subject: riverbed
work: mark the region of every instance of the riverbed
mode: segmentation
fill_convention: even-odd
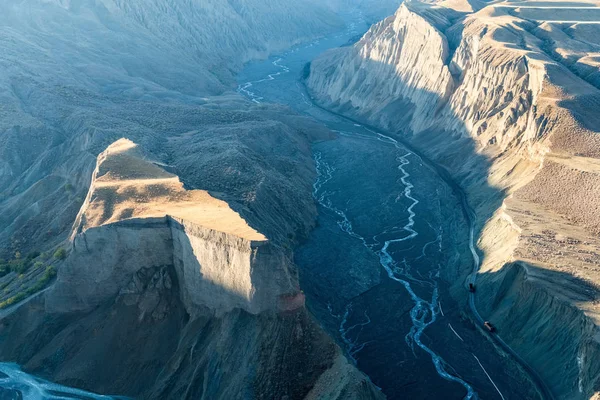
[[[318,226],[295,254],[300,270],[301,285],[306,293],[310,310],[346,352],[347,356],[391,399],[409,398],[484,399],[536,398],[537,394],[516,364],[499,354],[492,343],[477,329],[464,310],[468,291],[462,287],[473,267],[469,226],[462,209],[461,201],[431,165],[390,135],[325,110],[315,104],[302,82],[307,63],[328,49],[352,44],[368,27],[361,13],[347,14],[348,28],[343,32],[302,45],[267,60],[248,64],[239,76],[238,92],[257,103],[269,102],[287,105],[298,112],[312,116],[337,134],[337,139],[315,144],[313,149],[317,175],[313,194],[319,206]],[[463,290],[464,302],[458,303]]]
[[[126,400],[126,397],[99,395],[81,390],[52,383],[34,376],[28,374],[22,371],[18,365],[9,363],[0,363],[0,400],[66,400],[70,399],[93,400]]]
[[[306,292],[309,310],[345,351],[348,359],[369,376],[389,399],[413,398],[486,399],[536,398],[531,386],[514,362],[497,352],[492,342],[481,333],[464,311],[468,293],[463,286],[473,266],[469,235],[469,225],[461,210],[461,202],[452,189],[428,162],[390,135],[327,111],[316,105],[302,83],[307,63],[328,49],[350,45],[368,29],[366,19],[357,11],[344,16],[348,28],[330,36],[297,46],[269,59],[248,64],[240,74],[238,92],[256,103],[279,103],[316,119],[335,132],[337,138],[314,144],[313,155],[317,173],[313,194],[319,210],[318,226],[296,252],[302,288]],[[26,374],[13,364],[0,364],[0,399],[62,399],[67,398],[106,399],[115,397],[97,395],[53,384]]]

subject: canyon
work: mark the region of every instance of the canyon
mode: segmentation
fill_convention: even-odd
[[[333,136],[323,125],[279,105],[257,106],[234,92],[234,76],[246,61],[340,30],[344,23],[334,12],[336,5],[317,2],[258,2],[192,1],[147,2],[39,0],[23,5],[18,0],[0,4],[2,22],[0,166],[0,248],[9,268],[2,274],[0,353],[3,361],[0,382],[3,397],[52,398],[58,395],[100,397],[90,392],[147,398],[234,398],[242,395],[257,398],[381,398],[381,393],[353,366],[305,308],[291,251],[313,228],[317,212],[311,192],[315,175],[310,143]]]
[[[0,245],[3,259],[18,250],[28,252],[36,247],[55,246],[65,239],[85,197],[97,155],[113,142],[125,136],[158,153],[166,138],[231,120],[241,122],[237,111],[242,112],[248,107],[230,92],[234,74],[246,62],[305,40],[335,31],[344,23],[329,9],[308,2],[299,3],[293,10],[283,1],[241,3],[221,1],[158,1],[152,2],[65,0],[37,0],[24,7],[17,1],[4,2],[0,7],[2,26],[2,72],[0,79],[2,90],[2,136],[0,140]],[[226,30],[223,21],[237,21]]]
[[[130,140],[121,139],[109,146],[99,157],[90,191],[75,225],[69,255],[59,269],[57,281],[2,319],[1,357],[16,361],[28,370],[52,377],[55,381],[97,392],[149,398],[234,398],[245,392],[257,398],[339,398],[382,398],[373,385],[344,358],[339,348],[325,334],[306,311],[289,251],[272,243],[251,227],[223,201],[201,190],[186,191],[177,177],[157,165]],[[112,354],[107,359],[99,353]]]
[[[0,256],[10,261],[0,261],[0,398],[400,399],[405,398],[585,399],[598,397],[598,305],[600,146],[598,47],[599,2],[446,0],[441,2],[360,1],[205,1],[35,0],[26,6],[11,0],[0,5],[0,89]]]
[[[448,171],[464,189],[475,214],[475,234],[482,266],[471,279],[478,285],[473,299],[480,313],[497,327],[499,337],[524,358],[549,386],[557,398],[581,399],[596,396],[598,376],[597,353],[597,297],[599,244],[597,233],[598,202],[594,194],[600,183],[596,167],[600,147],[599,124],[596,111],[600,97],[597,80],[597,2],[503,2],[493,3],[449,2],[431,3],[405,2],[394,15],[375,25],[355,45],[333,50],[312,62],[307,83],[311,94],[324,106],[403,138]],[[456,281],[454,291],[457,300],[464,302],[464,281]]]
[[[355,27],[350,27],[346,33],[292,49],[267,61],[252,63],[241,73],[239,90],[255,102],[269,101],[286,104],[322,122],[339,136],[334,140],[322,141],[314,145],[317,179],[312,190],[319,205],[318,225],[308,240],[296,252],[301,285],[306,294],[308,307],[326,329],[345,348],[347,356],[370,377],[388,398],[440,396],[454,398],[537,398],[541,396],[520,366],[509,358],[499,357],[493,345],[477,332],[448,291],[451,282],[465,281],[472,269],[473,257],[470,250],[468,205],[463,211],[464,195],[451,178],[417,151],[377,130],[324,109],[313,103],[298,77],[306,71],[305,65],[326,48],[346,43],[344,37],[355,37]]]

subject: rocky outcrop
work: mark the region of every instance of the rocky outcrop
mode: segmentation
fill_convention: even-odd
[[[280,299],[291,294],[300,293],[294,267],[289,256],[280,248],[275,247],[266,241],[253,241],[214,231],[183,220],[178,221],[171,219],[170,224],[172,233],[174,266],[182,282],[184,303],[201,308],[206,307],[218,313],[236,308],[240,308],[254,314],[269,310],[278,310]],[[188,312],[193,315],[193,309],[190,305]]]
[[[370,381],[345,359],[340,349],[322,330],[303,307],[294,311],[250,314],[238,308],[218,316],[208,313],[191,316],[185,311],[176,274],[172,265],[159,268],[142,268],[129,279],[118,295],[89,312],[49,313],[45,306],[45,293],[30,300],[0,321],[0,353],[3,359],[17,361],[27,370],[68,386],[83,388],[99,393],[117,393],[137,398],[160,399],[229,399],[247,395],[256,398],[284,398],[379,399],[383,398]]]
[[[201,190],[185,190],[178,177],[166,171],[154,163],[131,141],[121,138],[100,154],[88,195],[74,225],[71,256],[63,266],[56,285],[50,289],[46,304],[49,312],[89,311],[117,295],[121,289],[124,281],[141,268],[156,268],[167,265],[173,265],[179,281],[183,303],[189,315],[195,315],[198,308],[207,308],[218,315],[239,307],[253,314],[270,309],[276,309],[280,296],[300,292],[290,258],[281,247],[272,246],[264,236],[250,227],[243,219],[224,202]],[[109,249],[106,243],[115,243]]]
[[[266,241],[252,241],[214,230],[183,220],[167,216],[161,218],[133,218],[91,229],[79,234],[74,238],[70,256],[61,268],[56,284],[49,289],[46,302],[48,313],[88,312],[113,298],[122,291],[123,283],[142,268],[157,268],[168,265],[172,265],[178,278],[182,301],[188,314],[195,315],[207,309],[216,314],[223,314],[238,307],[254,314],[269,310],[277,310],[281,296],[299,292],[295,269],[286,254]]]
[[[424,121],[430,122],[433,115],[447,99],[453,88],[454,82],[447,65],[449,54],[449,46],[446,38],[438,29],[418,13],[412,11],[413,2],[401,5],[396,14],[373,26],[354,47],[334,50],[312,62],[308,85],[314,93],[323,98],[327,98],[340,110],[354,110],[362,115],[371,115],[375,118],[389,118],[389,121],[379,120],[380,124],[399,124],[399,119],[410,123],[414,130],[423,130]],[[444,17],[440,17],[442,25],[447,27],[450,23]],[[412,114],[420,116],[412,121]],[[400,109],[403,115],[396,115]]]
[[[431,4],[407,2],[393,16],[376,25],[354,46],[329,52],[312,63],[307,83],[314,96],[325,106],[402,136],[438,163],[447,168],[465,190],[477,216],[478,247],[484,255],[478,281],[484,290],[477,290],[477,302],[502,335],[542,374],[559,398],[588,398],[596,392],[600,366],[594,361],[598,349],[597,286],[600,281],[598,227],[599,203],[593,194],[600,185],[598,163],[600,144],[600,123],[594,110],[600,102],[600,92],[595,86],[594,75],[582,72],[598,50],[584,29],[575,19],[565,23],[552,19],[552,8],[531,3],[522,8],[509,2],[486,6],[472,2],[447,2]],[[566,320],[580,321],[569,326],[569,333],[559,338],[555,334]],[[586,9],[568,9],[569,16],[586,20]],[[465,298],[462,287],[457,296]]]
[[[100,154],[88,195],[74,227],[70,254],[60,267],[56,284],[10,311],[0,321],[0,355],[56,382],[102,393],[114,393],[145,398],[188,398],[231,399],[248,394],[255,398],[291,398],[373,399],[382,397],[368,379],[346,361],[341,351],[308,314],[289,250],[272,242],[251,227],[226,203],[201,190],[186,190],[177,177],[161,168],[131,141],[121,138]]]

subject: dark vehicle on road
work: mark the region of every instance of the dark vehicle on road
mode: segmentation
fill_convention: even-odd
[[[469,283],[469,287],[468,285],[469,292],[474,293],[475,291],[475,287],[473,283]]]

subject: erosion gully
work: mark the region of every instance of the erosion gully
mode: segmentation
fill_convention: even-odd
[[[317,106],[301,81],[307,63],[328,49],[348,45],[369,28],[360,11],[344,16],[348,21],[347,30],[293,48],[269,59],[248,64],[239,76],[238,91],[256,103],[264,102],[285,104],[300,113],[310,115],[337,133],[337,139],[314,144],[314,160],[318,171],[313,194],[319,206],[318,226],[297,252],[296,261],[300,268],[301,284],[307,295],[309,308],[319,321],[338,341],[348,356],[390,399],[413,398],[475,399],[527,399],[544,397],[526,377],[529,371],[505,353],[499,343],[480,331],[449,294],[450,278],[460,276],[464,265],[478,267],[478,255],[473,246],[473,230],[464,200],[432,164],[391,136]]]

